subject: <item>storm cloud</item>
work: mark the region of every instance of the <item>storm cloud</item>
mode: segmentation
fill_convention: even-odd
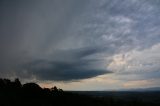
[[[90,63],[86,61],[75,63],[58,62],[46,62],[40,61],[42,62],[39,62],[27,65],[29,67],[25,67],[26,70],[30,70],[26,72],[28,73],[26,74],[32,75],[38,79],[43,80],[47,80],[64,81],[73,80],[84,79],[99,76],[97,75],[102,75],[108,73],[110,73],[105,70],[96,69],[88,68],[90,67],[89,65]]]
[[[89,78],[98,76],[99,75],[107,74],[108,73],[112,73],[104,68],[106,67],[101,67],[97,65],[103,63],[102,60],[96,59],[88,59],[85,57],[92,55],[93,55],[96,53],[102,52],[102,50],[98,49],[97,50],[93,48],[79,48],[81,49],[67,50],[63,50],[57,51],[56,56],[54,59],[46,60],[48,59],[42,60],[31,61],[30,63],[23,64],[20,68],[19,73],[17,73],[17,76],[22,77],[33,77],[40,80],[47,80],[64,81],[77,80]]]
[[[159,13],[160,9],[160,4],[159,0],[109,0],[35,0],[1,0],[0,3],[0,66],[0,77],[18,77],[22,79],[30,79],[57,81],[66,81],[81,80],[90,78],[94,78],[101,75],[115,74],[116,79],[123,81],[130,80],[142,79],[144,80],[157,78],[160,77],[159,71],[160,67],[160,34],[160,17]]]

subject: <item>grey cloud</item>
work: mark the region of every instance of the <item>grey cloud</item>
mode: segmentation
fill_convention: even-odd
[[[145,72],[141,73],[143,72],[138,72],[132,73],[132,74],[128,72],[124,73],[122,73],[115,76],[117,76],[116,79],[124,81],[133,81],[140,80],[144,80],[149,79],[147,80],[151,79],[155,79],[159,80],[160,73],[158,69],[157,71],[151,72]]]
[[[110,72],[103,69],[94,69],[90,67],[89,66],[90,62],[88,61],[80,61],[76,63],[58,62],[50,62],[42,61],[43,60],[39,61],[25,65],[23,68],[29,72],[26,72],[30,75],[32,75],[36,78],[40,80],[49,80],[62,81],[66,81],[77,80],[89,78],[94,77],[105,74],[110,73]]]
[[[2,77],[15,75],[28,78],[32,75],[40,79],[61,80],[72,80],[88,78],[108,73],[106,69],[106,65],[112,62],[112,57],[115,55],[139,49],[138,51],[152,47],[154,45],[160,41],[159,32],[160,34],[159,27],[160,18],[159,11],[159,0],[125,0],[121,1],[111,0],[62,0],[38,0],[22,1],[18,0],[14,1],[9,0],[5,1],[1,0],[0,7],[0,45],[0,72]],[[146,59],[146,55],[142,55],[143,58]],[[141,73],[146,73],[143,69]]]
[[[58,50],[51,56],[48,57],[50,58],[45,58],[32,60],[25,62],[19,64],[18,67],[12,67],[13,71],[14,69],[14,75],[23,79],[30,79],[35,78],[39,80],[47,80],[64,81],[68,81],[79,80],[94,77],[105,74],[112,73],[108,70],[106,70],[106,67],[101,67],[101,65],[106,61],[104,61],[101,59],[89,59],[86,57],[90,56],[106,51],[106,49],[102,48],[85,47],[85,48],[74,49],[66,50]],[[9,74],[13,75],[12,73]]]
[[[79,60],[84,58],[88,58],[86,57],[101,53],[106,53],[107,56],[107,54],[110,55],[116,52],[115,48],[114,47],[112,48],[107,47],[110,45],[106,46],[102,45],[97,45],[99,46],[93,46],[80,48],[72,49],[66,49],[68,50],[61,49],[54,52],[54,54],[52,54],[48,57],[53,57],[54,60],[58,60],[62,59],[63,61],[74,60],[72,61],[77,60]],[[118,48],[117,49],[118,51]],[[62,58],[59,58],[60,57]]]
[[[29,63],[22,64],[21,67],[20,66],[18,70],[21,72],[16,72],[17,76],[24,77],[34,76],[36,78],[40,80],[48,80],[63,81],[67,81],[84,79],[98,76],[99,75],[107,74],[108,73],[112,73],[104,68],[106,67],[99,67],[98,64],[99,66],[102,62],[102,60],[96,59],[88,59],[85,57],[104,51],[104,50],[100,48],[96,49],[97,48],[91,48],[87,47],[87,48],[74,49],[70,50],[63,50],[57,51],[57,53],[53,57],[57,56],[57,58],[55,58],[48,60],[38,60],[32,61]],[[25,76],[22,74],[25,73]]]

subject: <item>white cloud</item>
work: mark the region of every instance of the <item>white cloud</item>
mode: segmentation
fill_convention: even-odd
[[[108,65],[108,69],[114,72],[124,73],[125,72],[133,73],[138,72],[143,72],[141,73],[149,72],[160,71],[159,68],[160,70],[160,43],[159,43],[157,44],[156,44],[149,48],[143,50],[139,50],[135,49],[128,52],[124,53],[115,54],[112,58],[112,62]]]

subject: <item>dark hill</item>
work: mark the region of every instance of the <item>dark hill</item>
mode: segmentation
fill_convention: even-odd
[[[42,88],[38,85],[35,83],[27,83],[23,85],[22,85],[20,81],[17,78],[15,81],[11,81],[7,79],[0,79],[0,106],[160,106],[160,102],[159,99],[160,97],[154,97],[154,95],[152,95],[149,99],[153,97],[155,98],[154,101],[144,101],[144,99],[138,97],[139,94],[136,94],[137,98],[136,98],[132,95],[136,95],[133,93],[129,94],[131,95],[123,96],[124,93],[121,94],[118,98],[114,95],[110,95],[101,97],[99,97],[88,95],[78,93],[74,92],[67,92],[57,88],[56,86],[50,89],[46,88]],[[132,99],[127,99],[127,98],[131,98]]]

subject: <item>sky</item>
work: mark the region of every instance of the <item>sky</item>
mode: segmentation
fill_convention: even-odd
[[[56,86],[65,90],[113,90],[137,88],[160,87],[160,10],[160,0],[1,0],[0,3],[0,77],[13,79],[18,77],[23,83],[33,81],[39,84],[43,87],[49,87]]]

